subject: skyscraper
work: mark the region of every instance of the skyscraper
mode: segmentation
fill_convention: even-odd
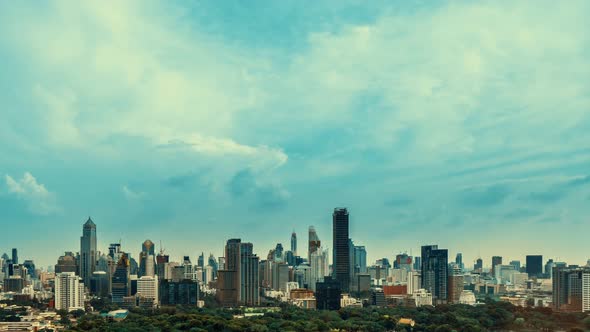
[[[494,277],[495,275],[495,266],[497,265],[501,265],[502,263],[502,257],[500,256],[493,256],[492,258],[492,262],[491,273]]]
[[[479,257],[476,261],[476,263],[474,265],[474,271],[480,273],[482,272],[483,266],[483,260],[480,258]]]
[[[83,226],[83,234],[80,241],[81,245],[80,254],[80,276],[84,282],[89,284],[90,279],[92,275],[95,270],[97,258],[97,247],[96,226],[89,216],[89,218]]]
[[[257,305],[260,303],[259,294],[259,257],[253,253],[253,247],[252,243],[242,243],[240,239],[231,239],[227,241],[225,249],[225,270],[218,270],[218,299],[223,306],[250,305]]]
[[[19,264],[18,255],[18,253],[17,248],[13,248],[12,251],[12,263],[15,264]]]
[[[346,208],[335,208],[333,214],[333,270],[334,278],[341,283],[341,288],[344,292],[348,292],[350,284],[350,260],[349,237],[349,214]]]
[[[367,273],[367,265],[366,258],[367,254],[365,246],[354,246],[354,269],[359,271],[357,272],[360,273]]]
[[[464,266],[462,257],[462,253],[457,253],[456,256],[455,262],[460,269],[463,270],[464,270]]]
[[[308,238],[309,236],[308,243],[308,260],[312,259],[311,258],[311,254],[317,251],[320,246],[321,246],[321,242],[318,236],[314,227],[315,226],[310,226],[308,232]]]
[[[590,267],[565,267],[560,265],[553,268],[552,274],[553,290],[553,308],[558,311],[581,312],[590,312]]]
[[[155,274],[155,246],[153,242],[148,239],[143,242],[142,246],[142,250],[139,256],[140,261],[139,264],[139,271],[138,276],[149,276],[153,277]]]
[[[130,261],[126,253],[121,253],[120,257],[118,261],[114,272],[112,276],[112,281],[111,285],[112,291],[112,303],[123,303],[123,298],[131,295],[130,282]]]
[[[438,249],[438,245],[428,245],[426,246],[422,246],[421,250],[422,264],[422,288],[430,292],[437,303],[442,303],[446,302],[447,298],[448,268],[448,249]]]
[[[543,268],[542,255],[527,255],[526,258],[526,272],[529,276],[529,278],[535,277],[539,277],[541,276],[543,272]]]
[[[295,231],[293,231],[291,235],[291,251],[295,257],[296,255],[297,257],[297,237]]]
[[[79,310],[84,310],[84,285],[80,282],[80,278],[73,272],[65,272],[61,273],[58,273],[55,278],[55,310],[62,310],[71,311],[81,309]]]

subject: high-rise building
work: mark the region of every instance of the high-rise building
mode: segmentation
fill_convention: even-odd
[[[105,271],[95,271],[92,276],[90,282],[90,286],[89,288],[91,293],[99,297],[103,297],[104,298],[108,297],[109,293],[110,282],[110,278],[109,274]]]
[[[447,292],[448,278],[448,249],[438,249],[438,245],[428,245],[421,248],[422,266],[422,288],[432,293],[436,303],[445,303],[447,299],[448,291]]]
[[[354,246],[354,268],[357,273],[367,273],[367,263],[366,258],[367,254],[365,246]]]
[[[310,260],[310,288],[315,291],[316,283],[324,280],[324,277],[329,275],[329,262],[328,251],[320,247],[316,251],[312,253]]]
[[[76,258],[72,252],[65,252],[65,254],[64,255],[59,257],[56,265],[55,266],[55,273],[70,272],[78,273],[78,266]]]
[[[297,257],[297,237],[295,231],[293,231],[291,235],[291,251],[295,257],[296,255]]]
[[[159,294],[161,305],[189,305],[196,306],[199,299],[199,284],[190,280],[172,281],[164,280],[160,282]]]
[[[401,253],[397,255],[396,254],[396,258],[394,262],[394,268],[399,269],[404,269],[404,270],[408,271],[412,270],[413,264],[412,259],[413,258],[405,253]]]
[[[557,266],[552,270],[553,296],[553,308],[558,311],[577,312],[590,312],[590,267],[569,267]]]
[[[541,277],[543,272],[543,265],[542,261],[543,261],[542,255],[527,255],[526,258],[526,273],[528,273],[529,277],[530,278],[537,277]]]
[[[259,292],[259,257],[253,253],[253,247],[252,243],[242,243],[240,239],[231,239],[227,241],[225,252],[225,270],[218,270],[218,284],[217,295],[220,302],[225,306],[248,305],[257,305],[260,303]]]
[[[137,281],[137,291],[136,296],[141,298],[140,302],[145,303],[150,303],[149,307],[154,307],[158,305],[159,301],[159,295],[158,276],[141,276]]]
[[[516,271],[520,271],[521,267],[521,264],[519,260],[514,260],[510,261],[509,265],[510,265],[514,266]]]
[[[462,255],[462,253],[457,253],[456,256],[455,262],[459,268],[463,271],[464,269],[464,265]]]
[[[312,259],[311,258],[311,254],[317,251],[321,246],[321,242],[318,236],[314,227],[315,226],[310,226],[308,232],[308,238],[309,236],[308,243],[308,260]]]
[[[474,271],[480,273],[483,271],[483,260],[480,258],[479,257],[476,261],[476,263],[474,265]]]
[[[322,310],[339,310],[341,306],[340,304],[341,294],[342,292],[340,287],[341,283],[340,281],[333,279],[329,276],[326,276],[323,281],[316,284],[316,290],[315,295],[316,297],[317,309]]]
[[[19,264],[18,253],[18,252],[17,248],[13,248],[12,251],[12,263],[15,264]]]
[[[36,271],[36,267],[33,261],[34,260],[25,260],[22,265],[27,269],[27,273],[32,279],[36,279],[37,278]]]
[[[463,284],[464,282],[464,277],[462,273],[461,269],[459,265],[455,263],[452,270],[448,277],[448,303],[460,303],[460,297],[464,288]]]
[[[500,256],[493,256],[492,258],[492,262],[491,273],[494,277],[495,275],[495,266],[497,265],[501,265],[502,263],[502,257]]]
[[[139,256],[139,271],[138,276],[149,276],[153,277],[155,274],[156,267],[155,252],[155,246],[153,242],[149,239],[142,242],[142,250]]]
[[[217,278],[218,264],[213,254],[210,254],[208,261],[208,267],[209,265],[212,269],[212,280]]]
[[[120,257],[116,265],[115,270],[112,276],[111,288],[112,296],[112,303],[123,303],[123,298],[131,295],[130,272],[130,261],[126,253],[121,253]]]
[[[350,261],[349,238],[349,211],[345,208],[335,208],[333,214],[333,271],[334,279],[340,282],[342,291],[348,292],[350,285]]]
[[[80,241],[80,276],[84,282],[89,283],[91,277],[96,268],[97,256],[97,247],[96,226],[89,216],[89,218],[83,226],[83,234]]]
[[[73,272],[64,272],[56,274],[55,279],[55,310],[62,310],[71,311],[76,310],[84,310],[84,285],[80,282],[80,278]]]

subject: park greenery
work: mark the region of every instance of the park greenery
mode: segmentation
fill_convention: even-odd
[[[76,324],[69,327],[69,331],[138,331],[287,331],[432,331],[436,332],[455,331],[590,331],[590,315],[582,313],[559,313],[547,308],[519,307],[508,303],[489,300],[478,306],[458,305],[443,305],[432,307],[409,308],[405,307],[383,308],[370,307],[362,308],[344,308],[338,311],[325,311],[309,310],[283,305],[279,311],[265,313],[261,316],[240,318],[234,318],[244,312],[240,309],[231,310],[218,308],[201,309],[192,307],[166,307],[149,311],[133,309],[125,320],[117,322],[96,314],[88,314],[81,316]],[[400,318],[409,318],[415,321],[413,328],[399,323]]]
[[[66,326],[66,331],[156,332],[179,331],[360,331],[431,331],[435,332],[456,331],[566,331],[575,332],[590,331],[590,315],[586,313],[568,313],[556,312],[548,308],[515,306],[509,303],[489,300],[477,306],[459,305],[444,305],[414,308],[406,307],[380,308],[376,307],[354,308],[346,308],[336,311],[307,310],[283,304],[279,310],[257,310],[265,314],[252,317],[243,317],[245,309],[226,309],[215,307],[201,308],[181,306],[171,307],[163,307],[154,310],[132,309],[126,319],[117,321],[99,314],[118,308],[109,302],[93,300],[94,312],[77,311],[69,313],[59,312],[62,316],[60,323]],[[17,321],[19,316],[25,313],[0,309],[0,321]],[[399,323],[401,318],[410,318],[416,323],[413,327]]]

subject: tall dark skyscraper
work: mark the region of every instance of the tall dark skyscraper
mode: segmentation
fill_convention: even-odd
[[[434,301],[438,303],[442,303],[446,302],[448,293],[447,291],[448,275],[448,249],[438,249],[438,245],[428,245],[426,246],[422,246],[421,250],[422,264],[422,287],[432,293]]]
[[[218,271],[220,287],[217,294],[218,299],[223,306],[249,305],[251,306],[260,304],[259,293],[259,257],[253,253],[253,247],[252,243],[242,243],[240,239],[231,239],[227,241],[225,249],[225,258],[226,260],[225,269]]]
[[[315,230],[314,226],[310,226],[308,232],[308,261],[311,262],[311,254],[316,252],[321,246],[321,242]]]
[[[542,255],[527,255],[526,258],[526,272],[529,276],[530,278],[534,277],[538,277],[542,275],[543,273],[543,260]]]
[[[340,282],[342,291],[348,292],[350,284],[350,260],[349,237],[349,214],[346,208],[335,208],[333,214],[333,272],[334,278]]]
[[[297,237],[295,232],[293,231],[291,235],[291,251],[295,257],[296,255],[297,257]]]
[[[502,257],[500,256],[493,256],[492,259],[492,263],[491,272],[494,277],[495,275],[495,266],[497,265],[501,265],[502,263]]]
[[[477,272],[482,272],[483,266],[483,260],[480,258],[479,257],[476,261],[476,263],[474,265],[474,270]]]
[[[80,276],[83,280],[84,283],[89,283],[93,273],[96,269],[97,255],[97,247],[96,226],[89,216],[89,218],[83,226],[83,234],[81,238],[80,255]]]
[[[463,259],[462,257],[462,253],[457,253],[456,256],[455,262],[458,267],[462,270],[464,269]]]
[[[123,298],[131,295],[130,278],[130,261],[127,254],[122,253],[118,261],[114,272],[112,276],[111,286],[112,290],[112,303],[123,303]]]
[[[15,264],[19,264],[18,257],[18,253],[17,248],[13,248],[12,251],[12,263]]]

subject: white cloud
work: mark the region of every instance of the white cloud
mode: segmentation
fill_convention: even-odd
[[[146,195],[146,193],[144,192],[139,192],[132,190],[126,185],[125,184],[122,188],[122,191],[124,195],[126,198],[127,199],[131,201],[137,201],[143,199]]]
[[[30,212],[40,215],[49,215],[60,211],[60,209],[56,202],[55,196],[52,192],[48,191],[44,185],[37,182],[36,178],[30,172],[25,172],[22,179],[16,180],[9,175],[4,175],[9,192],[13,194],[27,202]]]

